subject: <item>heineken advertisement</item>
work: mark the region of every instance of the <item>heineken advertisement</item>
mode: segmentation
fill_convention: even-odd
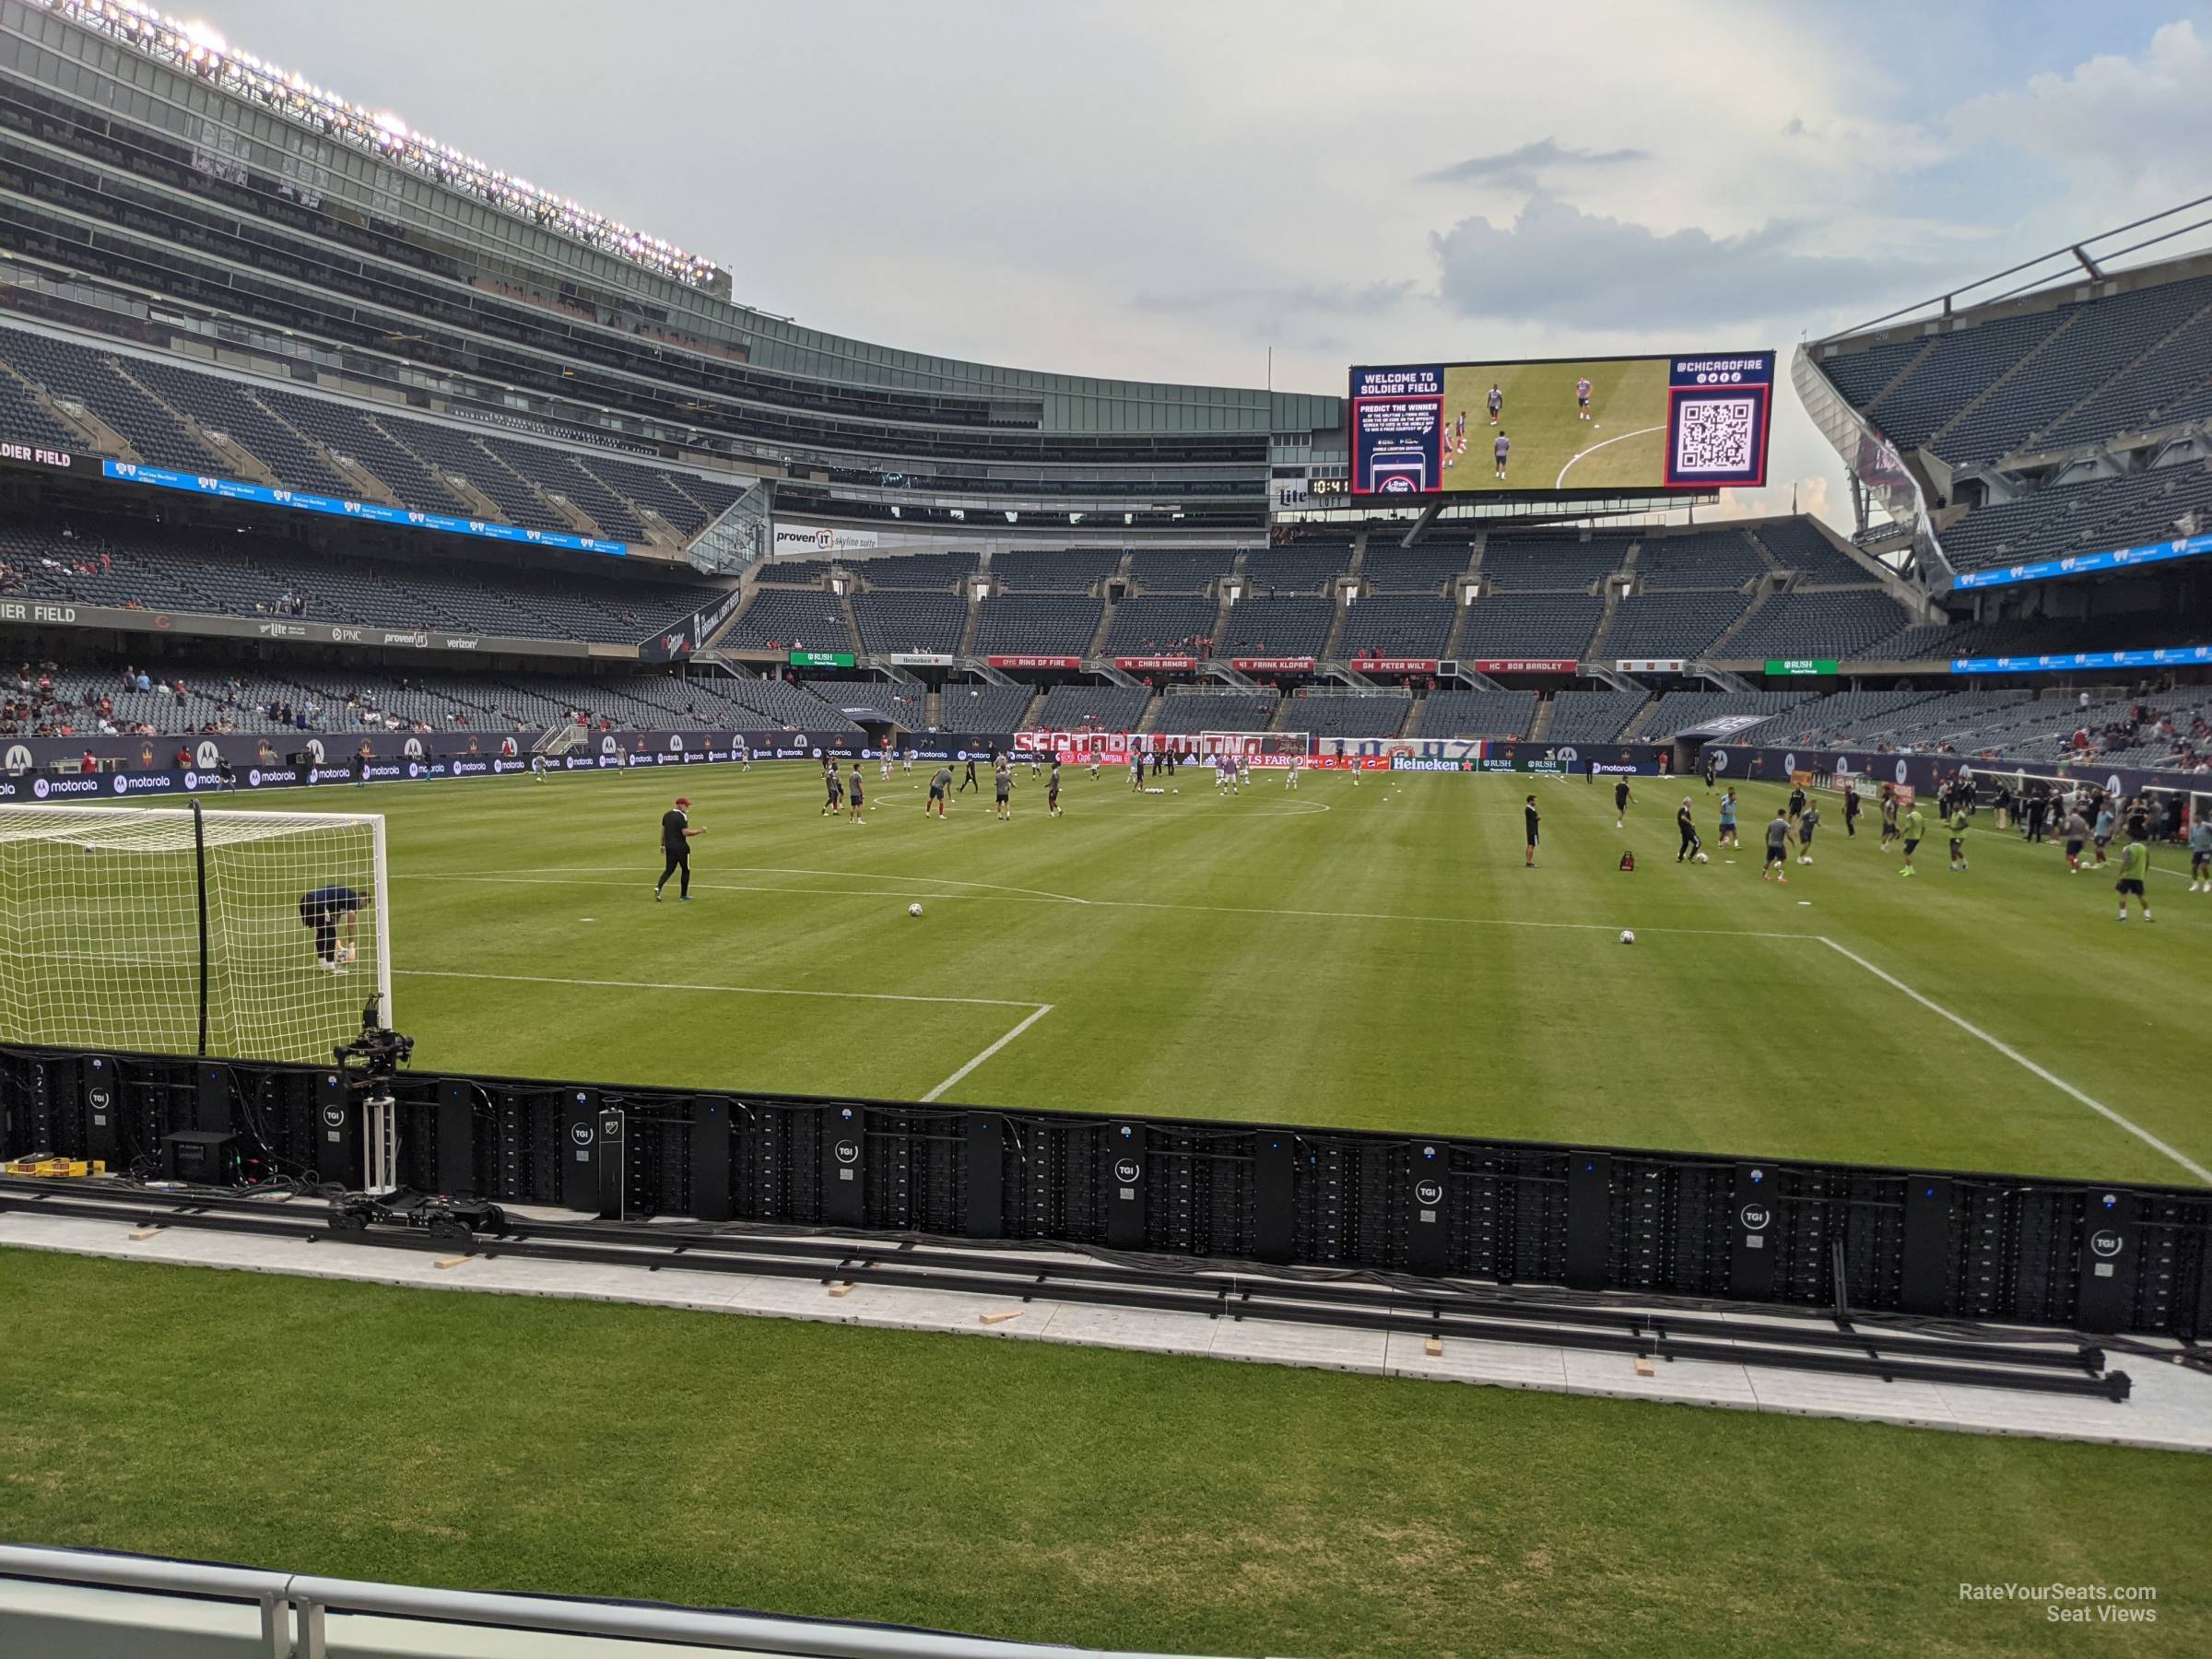
[[[1765,673],[1770,677],[1836,676],[1839,672],[1840,665],[1837,659],[1770,659],[1766,661]]]
[[[788,665],[792,666],[850,668],[855,666],[855,654],[849,653],[792,650],[788,653]]]

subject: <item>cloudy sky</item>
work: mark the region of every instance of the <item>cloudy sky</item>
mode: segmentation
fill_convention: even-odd
[[[666,0],[641,7],[569,0],[378,0],[375,5],[213,0],[203,16],[236,45],[731,269],[740,300],[837,333],[960,357],[1101,376],[1261,384],[1312,391],[1342,391],[1347,363],[1794,345],[2212,188],[2212,18],[2176,0],[1951,0],[1947,6],[1580,0],[1569,6],[1214,1]],[[1793,408],[1777,428],[1778,500],[1801,477],[1839,512],[1834,459]]]

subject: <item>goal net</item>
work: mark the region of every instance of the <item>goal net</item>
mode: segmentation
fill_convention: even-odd
[[[380,1023],[389,1023],[391,1006],[383,821],[376,816],[161,807],[0,805],[0,1042],[319,1063],[361,1029],[363,1005],[377,994]]]

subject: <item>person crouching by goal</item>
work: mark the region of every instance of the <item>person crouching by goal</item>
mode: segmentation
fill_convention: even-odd
[[[342,971],[356,958],[354,942],[359,914],[371,904],[371,899],[347,886],[329,883],[302,894],[299,905],[300,921],[312,932],[318,967],[332,972]]]

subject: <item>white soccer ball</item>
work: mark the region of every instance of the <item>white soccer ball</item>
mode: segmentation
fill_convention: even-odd
[[[1624,930],[1619,934],[1619,942],[1624,945],[1633,945],[1635,941],[1635,935],[1632,930]]]
[[[923,913],[923,906],[918,902],[910,903],[908,913],[912,917],[920,917]]]
[[[1709,863],[1709,855],[1700,850],[1694,856],[1694,861],[1700,865]]]

